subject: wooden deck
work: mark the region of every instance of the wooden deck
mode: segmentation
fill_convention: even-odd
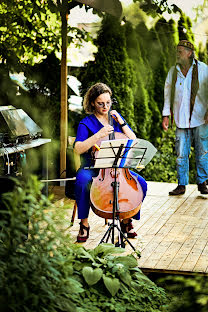
[[[170,183],[148,182],[148,192],[141,209],[141,221],[133,221],[134,227],[139,237],[130,240],[136,249],[141,250],[141,257],[138,261],[139,267],[145,272],[158,272],[181,274],[191,274],[195,273],[208,274],[208,196],[199,194],[196,185],[189,185],[185,194],[178,196],[168,196],[168,192],[174,188],[176,184]],[[86,248],[93,248],[98,245],[108,227],[104,223],[104,219],[98,217],[91,210],[89,218],[90,229],[90,236],[87,242],[83,244]],[[64,201],[69,202],[64,196],[63,188],[56,187],[52,190],[56,195],[57,200],[56,204],[57,208]],[[72,237],[76,240],[76,236],[79,228],[79,220],[76,219],[74,224],[71,228]],[[132,253],[132,248],[127,244],[125,249],[125,253]]]

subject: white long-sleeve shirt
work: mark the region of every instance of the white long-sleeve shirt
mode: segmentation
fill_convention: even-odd
[[[190,106],[191,86],[193,65],[196,61],[194,60],[186,76],[182,73],[179,65],[176,66],[177,72],[177,79],[175,87],[175,97],[173,105],[173,111],[175,123],[178,128],[191,128],[199,126],[205,123],[205,114],[208,110],[208,67],[205,63],[198,61],[198,72],[199,88],[195,100],[194,107],[192,113],[190,124],[189,125],[190,110]],[[162,115],[164,116],[168,116],[171,114],[170,109],[171,87],[173,73],[175,65],[169,71],[165,82],[164,93],[164,105]]]

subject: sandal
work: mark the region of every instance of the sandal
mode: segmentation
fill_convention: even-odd
[[[136,232],[129,232],[133,229],[132,218],[131,220],[130,218],[128,223],[123,223],[123,219],[121,223],[120,222],[121,227],[121,231],[124,233],[127,233],[127,237],[130,238],[134,238],[138,235],[137,234]]]
[[[89,232],[90,228],[88,225],[88,227],[84,226],[80,221],[80,231],[79,231],[81,235],[84,235],[84,230],[88,231],[87,232],[87,235],[85,236],[79,236],[79,233],[77,237],[77,242],[81,243],[86,242],[89,236]]]

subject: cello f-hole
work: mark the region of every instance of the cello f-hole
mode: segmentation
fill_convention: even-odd
[[[104,181],[105,177],[105,169],[100,169],[101,171],[101,178],[99,178],[99,181]]]
[[[130,173],[125,169],[124,168],[125,172],[125,175],[128,180],[132,180],[132,179],[131,175],[129,178],[129,175],[126,173]]]

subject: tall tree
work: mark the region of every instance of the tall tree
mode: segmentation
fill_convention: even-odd
[[[168,20],[167,22],[164,18],[160,18],[156,24],[155,29],[158,35],[161,45],[163,53],[165,57],[165,64],[167,71],[174,64],[175,60],[175,56],[176,46],[178,42],[178,35],[177,26],[174,20],[172,19]]]
[[[162,110],[164,100],[162,91],[164,87],[164,84],[167,72],[165,57],[159,38],[158,34],[155,29],[156,28],[152,28],[150,31],[151,37],[150,41],[148,43],[149,47],[148,48],[148,59],[153,72],[154,86],[154,99],[160,111]]]
[[[134,130],[136,130],[136,126],[134,118],[133,93],[132,88],[135,82],[135,77],[132,63],[129,59],[126,50],[126,43],[124,30],[119,20],[112,16],[106,15],[103,19],[101,28],[95,43],[99,51],[95,55],[95,60],[88,63],[86,67],[81,72],[79,78],[82,83],[82,93],[84,94],[91,85],[97,82],[103,82],[109,85],[113,92],[113,96],[118,100],[118,104],[115,108],[125,117]]]
[[[138,44],[136,33],[130,22],[125,23],[125,29],[127,48],[127,52],[133,63],[135,72],[136,82],[134,89],[133,87],[134,103],[134,110],[135,120],[137,127],[137,136],[144,139],[149,139],[150,134],[151,120],[152,114],[149,108],[149,96],[147,86],[146,84],[148,71],[146,69],[141,53],[139,43]]]
[[[198,57],[200,61],[202,61],[207,64],[208,64],[208,39],[206,45],[204,48],[200,42],[199,46]]]
[[[189,17],[187,17],[181,10],[180,14],[180,18],[178,22],[178,26],[179,40],[188,40],[193,43],[194,43],[194,35],[192,31],[192,23]]]
[[[150,56],[151,44],[151,33],[143,22],[138,25],[137,24],[136,30],[137,40],[140,46],[140,49],[144,65],[144,71],[142,77],[143,77],[143,81],[145,81],[145,89],[147,90],[149,101],[148,106],[151,112],[150,134],[149,138],[151,142],[156,143],[156,139],[159,135],[160,137],[161,129],[161,113],[158,107],[158,105],[154,98],[155,92],[155,85],[156,83],[154,77],[154,67],[152,67],[152,65],[150,61],[151,55]],[[159,55],[158,58],[159,60]]]

